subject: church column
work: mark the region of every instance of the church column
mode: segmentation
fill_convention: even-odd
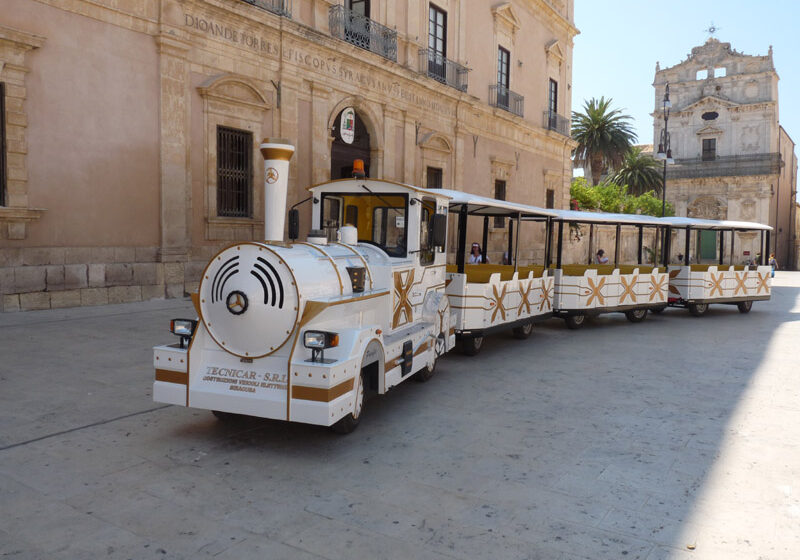
[[[187,260],[190,242],[188,215],[191,204],[191,188],[189,158],[189,67],[187,56],[190,48],[188,43],[162,34],[155,39],[159,50],[160,88],[160,185],[161,207],[161,233],[159,260],[163,263],[167,297],[179,297],[183,295],[184,287],[183,263]]]

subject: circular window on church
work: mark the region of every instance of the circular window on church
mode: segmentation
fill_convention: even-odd
[[[702,114],[702,119],[708,121],[714,120],[718,118],[718,113],[714,111],[710,111],[712,112],[706,112]]]

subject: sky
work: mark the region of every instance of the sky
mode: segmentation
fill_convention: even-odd
[[[701,45],[710,37],[706,30],[713,23],[718,29],[714,36],[743,54],[766,55],[772,44],[774,64],[779,77],[779,121],[794,141],[800,143],[800,7],[796,0],[693,0],[671,0],[660,2],[649,0],[574,0],[575,25],[581,31],[574,40],[572,90],[572,111],[581,111],[586,100],[603,96],[613,98],[612,107],[621,109],[634,119],[633,123],[640,145],[653,143],[653,123],[650,114],[655,108],[654,78],[656,61],[665,69],[684,60],[693,47]]]

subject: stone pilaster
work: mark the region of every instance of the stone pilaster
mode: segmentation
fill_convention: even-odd
[[[159,261],[170,263],[179,263],[186,260],[189,246],[188,221],[191,192],[189,156],[189,64],[187,59],[189,44],[172,36],[161,35],[155,38],[159,49],[160,89],[160,170],[161,202],[161,246],[159,252]],[[176,284],[178,279],[172,274]]]
[[[333,89],[313,83],[312,88],[312,158],[312,185],[330,180],[330,146],[329,142],[330,132],[328,128],[328,114],[330,110],[330,96]]]

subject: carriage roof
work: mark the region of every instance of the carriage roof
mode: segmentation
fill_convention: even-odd
[[[560,221],[606,224],[619,224],[643,226],[661,226],[665,225],[660,218],[647,215],[631,214],[623,214],[566,210],[552,210],[556,215],[556,220]]]
[[[504,216],[520,214],[521,217],[530,219],[551,217],[555,217],[555,211],[534,206],[490,198],[466,192],[446,189],[422,189],[426,192],[433,194],[440,194],[449,198],[450,208],[467,206],[469,215],[488,216]]]
[[[698,229],[721,230],[773,230],[771,226],[753,222],[722,220],[713,220],[683,217],[665,217],[659,219],[665,225],[672,227]]]

